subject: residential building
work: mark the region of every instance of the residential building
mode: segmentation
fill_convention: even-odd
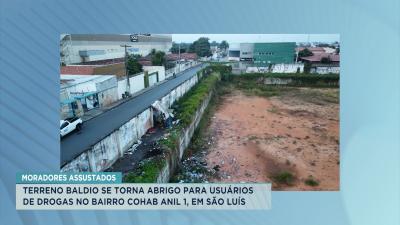
[[[61,115],[62,118],[66,118],[76,116],[80,116],[81,114],[94,108],[107,106],[118,100],[117,83],[116,75],[70,75],[62,74],[60,77],[61,90],[60,91]],[[80,109],[84,112],[77,112],[76,109]]]
[[[300,61],[305,62],[303,63],[308,63],[312,66],[310,72],[313,73],[325,74],[330,73],[339,73],[340,71],[340,55],[335,53],[327,53],[323,52],[325,53],[315,53],[314,55],[306,57],[300,57]]]

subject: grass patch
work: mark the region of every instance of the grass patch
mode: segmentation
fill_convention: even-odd
[[[155,183],[162,167],[164,162],[163,158],[158,157],[154,157],[145,160],[140,163],[139,167],[132,172],[128,173],[124,178],[124,182],[127,183]]]
[[[268,111],[268,112],[276,114],[279,114],[279,110],[277,108],[273,106],[274,107],[272,107],[266,110]]]
[[[310,176],[310,177],[305,180],[304,182],[306,185],[314,187],[319,185],[319,182],[313,179],[314,178]]]
[[[258,139],[258,137],[253,135],[248,138],[250,141]]]
[[[190,150],[185,153],[186,156],[191,155],[195,153],[199,150],[204,149],[206,144],[207,144],[206,139],[208,139],[210,134],[208,128],[212,117],[217,109],[220,105],[222,101],[222,97],[227,94],[231,93],[232,89],[231,85],[226,82],[221,81],[216,84],[216,87],[207,107],[204,112],[198,125],[194,132],[188,149]]]
[[[175,127],[170,130],[170,134],[167,138],[160,141],[160,144],[171,150],[176,149],[179,141],[179,134],[182,128],[189,126],[192,122],[195,114],[209,93],[216,85],[219,79],[219,72],[212,72],[212,73],[204,77],[189,91],[181,98],[177,101],[176,101],[172,107],[175,111],[176,118],[180,120],[179,126]],[[199,126],[206,126],[201,124],[200,122]]]
[[[324,104],[329,103],[333,103],[338,104],[339,102],[339,90],[337,89],[331,88],[317,89],[313,89],[307,88],[309,89],[300,89],[299,91],[295,92],[292,93],[293,97],[299,98],[305,101],[312,103],[321,105]]]
[[[283,171],[275,175],[273,178],[276,182],[281,184],[292,185],[295,179],[294,175],[291,173],[287,171]]]
[[[203,79],[197,84],[179,100],[175,103],[173,107],[176,111],[177,115],[181,122],[181,126],[186,127],[192,122],[193,116],[202,103],[204,99],[209,93],[219,79],[219,74],[214,72]]]
[[[165,138],[160,140],[160,144],[166,147],[171,150],[176,148],[178,144],[179,139],[178,136],[178,130],[176,130],[172,129],[168,137]]]
[[[260,84],[254,81],[243,81],[239,82],[234,82],[235,88],[239,89],[240,90],[245,94],[249,96],[253,96],[270,97],[279,95],[283,89],[288,89],[284,87],[282,87],[270,86],[262,84]]]

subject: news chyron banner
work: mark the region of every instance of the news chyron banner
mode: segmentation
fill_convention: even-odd
[[[102,173],[18,173],[16,179],[16,210],[116,210],[143,209],[147,210],[152,209],[156,210],[169,209],[189,210],[204,209],[241,210],[265,210],[271,208],[271,183],[235,183],[213,184],[208,183],[190,184],[177,184],[167,183],[163,184],[153,183],[149,184],[139,183],[122,183],[122,173],[100,172]]]

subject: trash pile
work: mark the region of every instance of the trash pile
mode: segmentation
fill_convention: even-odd
[[[202,152],[196,154],[190,157],[188,157],[182,161],[178,171],[173,179],[174,182],[181,183],[207,183],[208,177],[213,175],[216,171],[207,167],[207,163],[205,159],[206,152],[202,150]]]
[[[129,154],[130,155],[134,154],[133,153],[138,147],[142,142],[143,141],[139,140],[129,148],[124,154],[127,155]]]

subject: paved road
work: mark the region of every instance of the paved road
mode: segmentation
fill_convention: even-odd
[[[153,102],[169,93],[173,89],[196,74],[201,69],[207,65],[203,64],[189,69],[179,74],[174,78],[152,88],[138,96],[107,111],[83,124],[83,128],[81,132],[74,132],[68,135],[61,140],[61,160],[60,158],[61,165],[63,165],[70,161],[85,151],[118,128],[138,114],[150,107]]]

